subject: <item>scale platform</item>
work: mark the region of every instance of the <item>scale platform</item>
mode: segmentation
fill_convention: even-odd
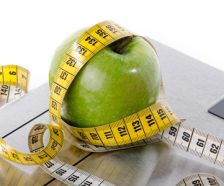
[[[109,181],[114,184],[120,186],[150,186],[154,185],[159,186],[173,186],[184,177],[199,172],[213,174],[224,180],[224,169],[181,151],[162,142],[145,146],[129,149],[104,153],[92,153],[83,151],[65,142],[62,150],[59,154],[59,158],[68,163]],[[208,113],[207,110],[214,102],[224,94],[224,72],[216,69],[155,41],[152,41],[158,53],[162,71],[166,95],[171,108],[176,115],[187,120],[183,125],[189,125],[224,139],[224,120]],[[35,90],[31,91],[20,99],[0,109],[0,123],[1,127],[0,134],[6,141],[14,147],[19,150],[28,152],[27,143],[27,136],[30,128],[36,123],[49,123],[48,108],[49,89],[47,84],[44,85]],[[58,185],[64,185],[45,173],[37,166],[28,167],[15,164],[0,158],[0,185]]]

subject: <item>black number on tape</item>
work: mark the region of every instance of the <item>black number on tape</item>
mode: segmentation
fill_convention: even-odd
[[[38,142],[38,135],[34,135],[36,136],[32,136],[31,141],[32,144],[34,144]]]
[[[176,136],[177,128],[173,126],[171,126],[169,131],[169,135],[171,135],[175,137]]]
[[[85,40],[86,41],[93,46],[95,46],[95,45],[98,41],[94,38],[89,36],[87,36]]]
[[[14,71],[9,71],[9,74],[12,75],[16,75],[16,72]]]
[[[121,137],[125,136],[126,134],[127,136],[127,132],[125,126],[121,127],[118,127],[118,130]]]
[[[52,102],[51,107],[56,110],[57,110],[57,105],[56,101],[52,100]]]
[[[51,117],[53,121],[57,123],[57,116],[53,114],[51,114]]]
[[[20,95],[22,91],[20,88],[16,87],[15,90],[15,95]]]
[[[94,183],[87,181],[85,181],[85,182],[80,185],[82,186],[90,186]]]
[[[68,75],[68,73],[64,71],[62,71],[60,75],[60,77],[62,80],[66,80],[66,79]]]
[[[56,84],[54,91],[55,94],[60,95],[61,91],[61,87],[57,85]]]
[[[155,122],[153,116],[150,114],[146,116],[147,122],[149,127],[150,127],[155,124]]]
[[[81,138],[86,139],[87,139],[86,135],[82,132],[78,131],[78,135],[79,134]]]
[[[205,141],[201,139],[198,139],[197,143],[196,144],[200,147],[204,147],[204,145]]]
[[[99,29],[96,31],[96,35],[97,34],[101,37],[105,39],[106,39],[107,36],[108,38],[108,34],[101,29]]]
[[[57,170],[56,171],[55,173],[61,176],[67,172],[67,171],[61,168]]]
[[[43,159],[49,156],[47,154],[43,154],[38,156],[40,159]]]
[[[142,129],[139,121],[137,120],[133,122],[132,125],[134,129],[135,132],[141,131]]]
[[[58,129],[53,128],[53,131],[55,135],[59,136],[59,132]]]
[[[163,110],[162,109],[158,109],[160,110],[157,110],[157,112],[162,120],[166,118],[166,116]]]
[[[1,88],[1,95],[7,95],[7,93],[9,90],[9,86],[5,85],[2,85]]]
[[[55,164],[50,161],[49,161],[45,163],[45,166],[48,168],[50,168],[55,165]]]
[[[74,174],[73,174],[67,178],[68,181],[73,182],[73,183],[77,181],[80,177]]]
[[[51,149],[54,150],[55,150],[58,145],[59,144],[55,141],[54,140],[51,146]]]
[[[219,146],[214,145],[216,144],[212,144],[210,150],[211,153],[217,154],[219,147]]]
[[[11,153],[12,157],[18,160],[19,160],[19,157],[16,153],[12,152]]]
[[[22,79],[27,79],[27,76],[23,74],[22,75]]]
[[[32,158],[28,156],[25,156],[23,157],[25,161],[28,161],[33,162],[33,159]]]
[[[75,67],[76,63],[77,63],[75,59],[71,57],[70,56],[69,60],[66,61],[66,64],[72,67]]]
[[[118,32],[112,25],[107,25],[106,28],[110,31],[115,34]]]
[[[216,180],[216,179],[208,177],[207,178],[207,179],[209,183],[211,186],[218,185],[219,185]]]
[[[34,129],[34,131],[38,131],[43,129],[45,127],[42,125],[37,125]]]
[[[106,138],[109,139],[113,138],[113,134],[109,131],[105,132],[104,133]]]
[[[187,142],[191,141],[190,140],[190,134],[186,132],[183,132],[183,134],[182,139]]]
[[[91,131],[90,135],[93,140],[99,140],[99,138],[97,134],[96,133],[92,133]]]
[[[74,50],[81,55],[85,55],[85,54],[87,51],[87,49],[79,45],[80,46],[76,46],[78,47]]]
[[[199,179],[197,180],[192,181],[193,186],[202,186],[201,181]]]

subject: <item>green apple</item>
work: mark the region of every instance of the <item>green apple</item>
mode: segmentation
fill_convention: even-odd
[[[119,40],[104,48],[95,55],[89,61],[80,71],[70,86],[63,101],[62,112],[62,119],[72,126],[81,127],[92,127],[102,125],[116,121],[134,113],[156,102],[159,92],[161,79],[160,74],[160,70],[157,56],[153,47],[144,39],[138,36],[134,36],[133,38],[130,37]],[[49,77],[50,86],[51,85],[62,59],[62,58],[66,51],[82,32],[82,31],[74,34],[57,49],[50,68]]]

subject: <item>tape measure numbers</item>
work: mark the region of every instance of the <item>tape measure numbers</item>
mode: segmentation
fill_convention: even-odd
[[[27,91],[28,84],[29,80],[29,72],[25,69],[22,67],[14,65],[7,65],[5,66],[0,66],[0,106],[2,106],[7,103],[12,101],[20,97],[26,93]]]
[[[19,151],[15,150],[11,147],[0,137],[0,156],[13,162],[25,165],[41,165],[41,167],[45,172],[59,180],[68,185],[75,185],[82,186],[80,185],[109,186],[113,186],[113,184],[95,176],[75,167],[73,167],[55,158],[54,158],[60,150],[63,144],[64,139],[63,132],[60,126],[56,125],[36,124],[30,131],[28,138],[28,144],[31,154],[24,153]],[[2,69],[0,74],[1,86],[0,103],[3,105],[22,96],[27,90],[29,78],[29,72],[25,69],[16,65],[9,65],[5,66],[0,67]],[[45,147],[43,141],[43,136],[48,128],[50,136],[48,143]]]
[[[187,177],[181,180],[176,186],[187,186],[185,185],[190,186],[222,186],[224,185],[222,181],[217,177],[210,174],[202,173],[198,174],[195,174]]]
[[[61,109],[64,97],[71,83],[79,71],[95,53],[111,43],[121,38],[134,35],[133,34],[125,30],[116,24],[111,22],[103,22],[92,27],[82,34],[79,38],[68,50],[60,65],[60,67],[57,73],[51,89],[50,106],[49,112],[52,119],[55,123],[62,125],[66,125],[70,130],[74,136],[91,144],[102,146],[115,146],[125,144],[129,144],[154,135],[170,126],[179,122],[176,116],[172,114],[166,106],[162,103],[158,103],[150,106],[130,116],[110,124],[106,124],[102,126],[89,128],[78,128],[70,126],[61,120]],[[89,38],[94,39],[94,42],[89,42]]]
[[[120,120],[112,123],[97,127],[89,128],[78,128],[70,126],[61,120],[61,108],[65,94],[73,80],[79,71],[88,61],[91,57],[103,48],[116,40],[133,35],[115,23],[109,21],[105,21],[90,28],[79,37],[68,50],[61,63],[51,88],[49,103],[49,107],[50,117],[55,124],[47,125],[37,124],[30,131],[28,143],[31,154],[27,154],[21,153],[13,149],[6,144],[3,139],[0,139],[0,155],[14,162],[26,165],[41,164],[41,167],[49,174],[66,184],[71,185],[108,185],[112,184],[88,173],[52,158],[54,158],[63,144],[63,133],[65,130],[67,136],[71,137],[75,145],[83,149],[90,151],[99,152],[133,147],[150,143],[160,139],[183,150],[193,153],[203,158],[210,160],[214,163],[224,165],[224,153],[223,140],[217,138],[197,130],[181,125],[181,120],[176,117],[170,110],[165,102],[159,102]],[[10,66],[3,66],[0,71],[1,99],[3,104],[8,102],[16,97],[16,92],[20,92],[19,97],[24,93],[20,90],[27,91],[29,76],[28,71],[18,66],[8,65]],[[200,184],[194,177],[190,177],[177,184],[194,185]],[[43,135],[47,128],[50,133],[49,143],[44,148],[43,141]],[[202,185],[211,185],[215,183],[219,185],[224,184],[214,176],[216,182],[208,183],[201,178],[207,177],[204,175],[200,177]],[[15,88],[9,91],[14,86]],[[190,183],[187,184],[186,180]]]

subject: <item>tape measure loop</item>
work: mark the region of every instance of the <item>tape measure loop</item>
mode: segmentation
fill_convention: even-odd
[[[119,39],[132,36],[134,35],[112,21],[105,21],[91,27],[76,40],[68,50],[65,56],[64,55],[51,88],[49,103],[49,111],[51,120],[57,125],[36,124],[31,130],[28,137],[28,144],[31,154],[23,153],[15,150],[6,144],[4,140],[0,137],[0,156],[19,164],[28,165],[36,165],[41,164],[41,168],[57,179],[68,185],[90,185],[90,183],[97,186],[101,185],[108,186],[112,184],[81,170],[64,163],[54,158],[58,154],[63,144],[64,138],[63,131],[66,138],[72,138],[73,144],[79,148],[89,151],[96,152],[102,152],[134,147],[153,143],[162,140],[187,152],[192,153],[200,157],[211,161],[216,164],[223,166],[224,158],[223,151],[224,149],[223,140],[202,132],[193,128],[181,125],[182,120],[175,116],[168,107],[166,101],[158,102],[148,107],[119,120],[102,126],[89,128],[81,128],[73,127],[65,123],[61,118],[61,111],[63,100],[70,85],[82,67],[87,63],[89,59],[106,46]],[[0,106],[4,105],[9,102],[21,96],[28,91],[29,74],[28,70],[16,65],[8,65],[6,66],[0,66]],[[220,179],[212,175],[199,173],[185,178],[180,181],[176,186],[224,185]],[[46,146],[44,146],[43,138],[47,128],[49,132],[49,140]],[[162,87],[161,94],[164,91]]]

